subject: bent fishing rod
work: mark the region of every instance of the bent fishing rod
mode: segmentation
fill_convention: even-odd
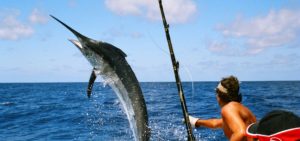
[[[168,44],[171,58],[174,72],[179,95],[182,109],[185,122],[188,136],[188,141],[195,141],[195,138],[193,134],[192,129],[189,118],[189,116],[187,108],[184,94],[182,85],[179,74],[178,70],[179,68],[179,62],[176,61],[175,55],[173,49],[171,40],[169,32],[169,26],[167,23],[164,12],[162,4],[162,0],[158,0],[160,8],[162,19],[165,31],[166,37]]]

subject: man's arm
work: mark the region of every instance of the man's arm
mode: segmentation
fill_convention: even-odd
[[[222,119],[208,119],[204,120],[201,119],[197,120],[197,121],[195,125],[197,127],[204,126],[210,128],[222,128],[222,123],[223,123]]]

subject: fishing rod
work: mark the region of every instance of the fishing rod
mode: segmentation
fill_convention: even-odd
[[[179,95],[182,109],[185,122],[188,136],[188,141],[195,141],[195,138],[193,134],[192,129],[189,118],[189,116],[187,108],[185,99],[182,85],[179,74],[178,70],[179,68],[179,62],[176,61],[175,55],[173,49],[171,40],[169,32],[169,26],[167,23],[164,12],[162,2],[162,0],[158,0],[160,8],[162,19],[166,35],[166,37],[168,44],[171,58],[174,72]]]

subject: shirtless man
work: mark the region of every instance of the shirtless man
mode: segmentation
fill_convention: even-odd
[[[242,141],[247,140],[246,133],[246,127],[252,123],[256,122],[256,118],[252,112],[246,107],[240,103],[242,99],[241,95],[239,92],[239,82],[237,78],[233,76],[228,76],[230,77],[223,78],[216,88],[216,97],[218,102],[221,109],[221,117],[223,118],[217,119],[200,119],[190,116],[189,117],[192,126],[195,127],[200,127],[202,126],[210,128],[222,128],[227,138],[231,141]]]

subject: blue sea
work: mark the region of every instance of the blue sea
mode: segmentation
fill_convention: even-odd
[[[123,141],[134,140],[128,121],[115,94],[110,87],[100,83],[95,84],[92,97],[88,100],[86,93],[87,83],[0,83],[0,141],[59,141],[68,140],[77,141]],[[182,141],[187,139],[185,126],[182,122],[183,116],[176,85],[175,83],[143,82],[141,86],[147,106],[149,119],[149,125],[151,129],[151,140],[156,141]],[[259,119],[268,112],[275,109],[281,109],[288,110],[300,115],[300,81],[270,81],[265,82],[241,82],[241,91],[243,95],[243,104],[247,106]],[[183,82],[188,111],[191,115],[205,119],[214,117],[215,118],[220,117],[220,109],[217,103],[214,90],[218,82]],[[201,128],[193,129],[196,140],[203,141],[216,141],[227,140],[221,130]]]

